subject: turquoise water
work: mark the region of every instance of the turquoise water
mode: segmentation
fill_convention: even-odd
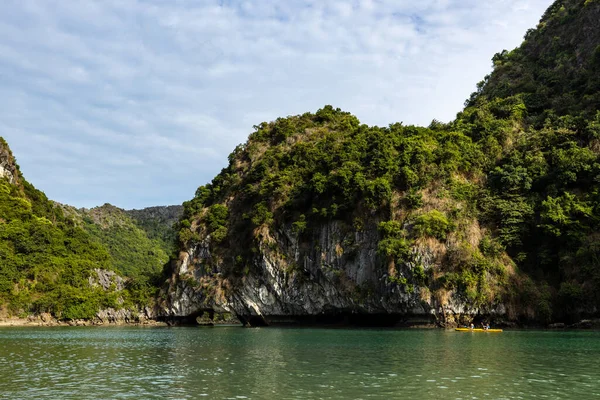
[[[600,332],[509,331],[502,333],[463,333],[439,330],[377,330],[208,328],[0,328],[0,399],[186,399],[190,398],[237,399],[476,399],[484,398],[503,399],[583,399],[600,397]]]

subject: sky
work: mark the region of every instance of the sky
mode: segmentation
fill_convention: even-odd
[[[551,0],[249,0],[127,0],[3,0],[0,6],[0,135],[8,141],[26,179],[55,201],[88,208],[108,203],[127,209],[176,204],[192,198],[197,187],[207,183],[227,164],[227,155],[252,132],[254,125],[279,117],[314,112],[328,103],[356,115],[364,124],[386,126],[392,123],[427,125],[433,120],[451,121],[480,80],[491,71],[491,57],[497,52],[519,46],[527,29],[535,27]]]

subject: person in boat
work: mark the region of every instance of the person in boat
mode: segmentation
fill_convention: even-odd
[[[470,329],[473,330],[474,329],[474,325],[472,322],[470,325]]]

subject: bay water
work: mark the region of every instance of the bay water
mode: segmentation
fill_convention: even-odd
[[[310,329],[217,327],[213,328],[75,327],[43,328],[0,328],[0,398],[13,399],[390,399],[577,399],[600,398],[600,331],[506,331],[502,333],[464,333],[447,330]]]

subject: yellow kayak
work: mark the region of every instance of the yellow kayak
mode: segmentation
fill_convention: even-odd
[[[465,332],[501,332],[504,330],[500,329],[488,329],[476,328],[472,329],[468,328],[455,328],[456,331]]]

